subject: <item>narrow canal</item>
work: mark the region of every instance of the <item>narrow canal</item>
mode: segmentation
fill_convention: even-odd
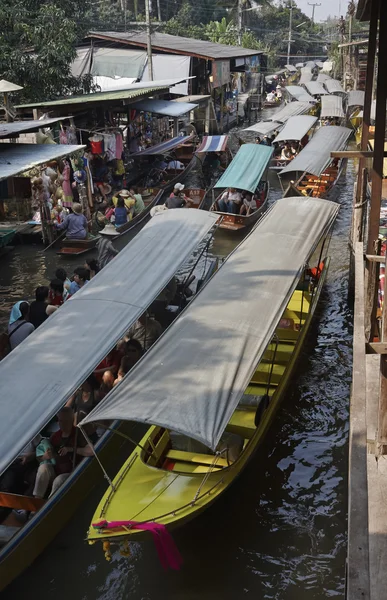
[[[86,545],[84,537],[93,512],[105,486],[95,489],[69,524],[31,568],[3,593],[4,600],[16,598],[70,600],[234,600],[245,598],[279,600],[321,600],[332,597],[343,597],[346,553],[347,459],[348,408],[351,376],[351,314],[347,307],[348,251],[347,244],[351,213],[354,166],[351,162],[339,185],[340,213],[336,223],[330,249],[332,260],[327,284],[295,376],[285,399],[265,442],[233,487],[205,513],[173,535],[184,559],[184,565],[180,572],[163,572],[152,544],[132,544],[132,556],[128,559],[115,554],[111,563],[106,562],[100,547]],[[57,255],[29,246],[19,247],[0,264],[0,323],[5,324],[12,303],[27,296],[31,297],[36,286],[50,279],[59,263]],[[235,240],[219,232],[210,251],[213,255],[226,256],[235,244]],[[277,178],[272,176],[273,200],[281,196]]]

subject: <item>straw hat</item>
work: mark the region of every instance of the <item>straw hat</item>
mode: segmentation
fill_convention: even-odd
[[[105,183],[101,183],[103,184],[98,184],[98,187],[103,194],[107,195],[111,193],[112,192],[112,188],[109,184]]]
[[[182,191],[185,187],[185,185],[181,183],[176,183],[174,187],[174,190]]]
[[[72,208],[74,213],[80,214],[82,212],[82,208],[81,204],[77,203],[73,203],[73,204]]]
[[[118,235],[118,233],[114,225],[110,223],[109,223],[99,232],[101,235],[114,236]]]
[[[167,206],[163,205],[156,205],[158,206],[154,206],[150,211],[150,216],[153,217],[156,215],[168,210]]]
[[[126,198],[130,196],[130,192],[128,190],[124,189],[122,190],[117,193],[117,195],[122,197],[125,198]]]

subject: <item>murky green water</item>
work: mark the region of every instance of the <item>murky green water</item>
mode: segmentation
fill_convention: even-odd
[[[274,600],[322,600],[331,597],[343,597],[346,549],[347,461],[348,406],[351,375],[351,315],[347,307],[348,250],[347,244],[355,167],[350,163],[347,173],[338,186],[341,207],[331,244],[332,260],[327,282],[315,320],[287,395],[265,442],[236,483],[207,512],[173,535],[185,560],[181,572],[163,572],[152,544],[132,545],[132,558],[126,559],[114,554],[112,563],[106,563],[100,548],[86,546],[84,536],[93,512],[105,486],[95,489],[69,524],[31,568],[3,593],[4,600],[17,598],[69,600],[236,600],[247,598]],[[31,297],[36,286],[52,276],[57,264],[73,267],[79,263],[65,263],[52,252],[42,254],[36,247],[19,247],[0,263],[0,286],[9,287],[0,297],[1,323],[5,322],[11,304],[20,298]],[[210,253],[226,256],[237,242],[228,235],[218,232]],[[274,200],[281,195],[275,175],[272,180]]]

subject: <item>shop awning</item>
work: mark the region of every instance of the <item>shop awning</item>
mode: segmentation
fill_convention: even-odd
[[[328,94],[328,93],[321,83],[316,81],[305,82],[305,86],[308,92],[313,96],[322,96]]]
[[[285,125],[285,126],[273,141],[273,142],[290,141],[294,140],[299,141],[304,137],[313,126],[317,122],[318,118],[313,116],[305,115],[300,116],[295,116],[290,118]]]
[[[332,151],[340,151],[345,148],[349,137],[353,131],[345,127],[333,126],[324,126],[317,130],[312,138],[305,147],[280,173],[280,175],[291,172],[309,173],[318,177],[333,160],[330,155]]]
[[[169,140],[168,140],[139,152],[134,153],[130,155],[131,158],[135,157],[156,155],[160,155],[165,154],[184,144],[193,139],[193,135],[188,136],[178,136]]]
[[[285,88],[288,93],[290,97],[294,98],[298,101],[305,102],[314,102],[315,100],[303,87],[299,86],[286,86]]]
[[[299,101],[295,101],[286,105],[272,116],[272,120],[278,122],[285,123],[291,116],[295,116],[300,114],[304,114],[310,111],[312,107],[309,102]],[[311,100],[315,100],[312,97]]]
[[[222,152],[226,151],[228,142],[228,135],[218,135],[216,136],[204,136],[200,145],[196,150],[196,153],[217,152]]]
[[[274,121],[261,121],[257,123],[243,130],[243,131],[252,132],[263,135],[268,135],[273,132],[280,129],[283,125],[282,123]]]
[[[115,259],[5,358],[0,363],[0,396],[2,400],[0,427],[0,474],[34,436],[43,428],[114,346],[127,330],[150,305],[216,222],[218,216],[206,211],[189,209],[169,210],[154,217],[118,255]]]
[[[130,107],[137,110],[154,113],[170,117],[178,117],[188,113],[198,107],[198,105],[193,103],[174,102],[174,101],[154,99],[149,98],[134,103]]]
[[[272,156],[274,149],[272,146],[268,146],[257,144],[243,144],[240,148],[236,155],[222,176],[214,186],[216,188],[235,188],[248,191],[254,193],[265,171]]]
[[[298,283],[304,268],[322,238],[331,229],[340,205],[322,199],[297,197],[279,200],[266,213],[252,233],[237,247],[214,276],[181,315],[120,383],[81,423],[120,420],[134,421],[164,427],[195,439],[214,450],[234,411],[239,403],[254,372],[272,339],[282,315]]]
[[[324,82],[324,84],[330,95],[331,94],[335,94],[337,93],[346,94],[346,93],[341,84],[341,82],[335,79],[329,79]]]
[[[348,97],[348,107],[360,106],[364,106],[364,102],[365,92],[361,90],[354,90],[349,92]]]
[[[74,153],[87,147],[83,145],[38,144],[14,144],[4,143],[0,145],[0,180],[4,180],[10,177],[18,175],[39,165]]]
[[[344,118],[345,114],[343,108],[343,101],[341,96],[331,95],[325,95],[327,96],[322,96],[321,101],[321,118],[326,117],[331,117]]]
[[[55,123],[68,119],[73,118],[70,116],[67,117],[47,118],[39,120],[32,120],[18,121],[7,123],[0,123],[0,138],[4,138],[20,134],[26,132],[30,132],[42,128],[46,128]]]

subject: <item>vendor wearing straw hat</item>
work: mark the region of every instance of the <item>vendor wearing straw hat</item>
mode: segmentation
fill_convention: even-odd
[[[131,215],[134,212],[135,200],[131,195],[129,191],[125,189],[123,189],[115,194],[112,199],[114,206],[116,206],[118,201],[118,198],[122,198],[124,201],[126,208],[130,211]]]
[[[108,223],[100,232],[101,236],[97,243],[98,255],[97,261],[100,267],[101,268],[105,267],[118,253],[118,251],[113,245],[111,240],[118,235],[117,231],[113,224]]]
[[[66,238],[71,239],[86,239],[88,232],[88,225],[87,220],[85,216],[82,212],[82,206],[78,203],[74,203],[72,208],[74,212],[70,214],[62,221],[64,222],[55,225],[56,228],[62,230],[66,230]]]

